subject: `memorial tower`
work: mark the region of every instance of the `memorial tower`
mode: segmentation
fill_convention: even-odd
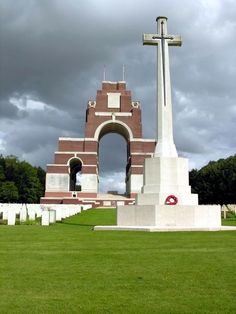
[[[97,91],[96,99],[88,101],[85,117],[85,138],[59,138],[58,149],[54,155],[54,164],[47,164],[46,185],[45,197],[41,198],[41,203],[84,203],[93,202],[94,206],[103,206],[109,203],[100,198],[98,193],[99,179],[99,143],[102,137],[109,133],[117,133],[124,137],[127,144],[126,187],[126,195],[128,199],[124,200],[124,204],[129,204],[133,202],[136,195],[141,189],[143,181],[143,166],[145,158],[153,156],[156,143],[154,139],[143,139],[142,134],[141,108],[139,101],[132,101],[131,91],[127,90],[125,81],[113,82],[103,80],[101,89]],[[117,202],[113,203],[109,205],[116,206]],[[79,182],[76,182],[79,174]]]

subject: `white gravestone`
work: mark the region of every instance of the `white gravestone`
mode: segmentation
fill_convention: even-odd
[[[7,220],[8,218],[8,208],[4,207],[6,208],[3,208],[3,220]]]
[[[56,221],[56,211],[51,209],[49,211],[49,223],[55,223]]]
[[[62,219],[62,215],[63,217],[62,212],[62,208],[58,207],[57,209],[56,207],[56,221],[61,221]]]
[[[28,216],[29,220],[33,220],[34,222],[36,215],[36,213],[34,209],[30,208],[28,210]]]
[[[20,212],[20,222],[26,222],[27,218],[27,209],[25,204],[23,204],[21,209]]]
[[[8,211],[8,225],[15,225],[16,219],[16,213],[15,211],[11,209],[11,210]]]
[[[42,226],[49,226],[49,211],[48,210],[44,210],[42,213],[42,218],[41,216],[42,222]]]

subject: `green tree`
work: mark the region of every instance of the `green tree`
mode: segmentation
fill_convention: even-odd
[[[40,196],[43,196],[45,191],[45,184],[46,174],[45,170],[44,170],[40,167],[36,167],[37,172],[37,176],[40,182]]]
[[[36,203],[40,201],[40,197],[44,195],[45,183],[45,171],[40,167],[34,167],[28,163],[24,161],[19,161],[18,157],[12,156],[8,156],[4,157],[0,154],[0,182],[2,199],[0,201],[9,202],[17,201],[24,203]]]
[[[5,160],[3,156],[1,154],[0,157],[0,182],[6,181],[5,180]]]
[[[14,182],[9,181],[5,181],[0,184],[0,202],[6,203],[11,202],[17,202],[19,198],[19,195],[18,190]]]
[[[28,163],[24,161],[19,163],[16,173],[15,183],[19,191],[20,196],[19,197],[19,201],[23,203],[36,203],[38,202],[41,195],[41,187],[39,179],[37,175],[37,170]]]
[[[3,166],[0,164],[0,182],[6,181],[5,180],[5,174]]]
[[[5,176],[7,181],[11,181],[15,182],[18,168],[20,163],[17,157],[10,155],[12,156],[9,156],[5,157]]]
[[[192,193],[199,193],[199,204],[229,204],[236,203],[236,155],[227,158],[209,162],[208,164],[199,170],[194,169],[190,173],[190,184],[192,187]]]

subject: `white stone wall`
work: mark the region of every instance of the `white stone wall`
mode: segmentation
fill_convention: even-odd
[[[130,175],[129,179],[126,183],[126,192],[127,194],[134,193],[140,193],[143,185],[143,175],[141,174],[133,174],[131,175]]]
[[[56,192],[69,191],[69,174],[63,174],[51,173],[47,173],[46,176],[46,191],[49,192]]]
[[[143,175],[141,174],[132,174],[130,177],[130,192],[133,193],[140,193],[141,189],[143,185]]]
[[[81,180],[81,190],[82,192],[86,192],[97,193],[98,189],[98,178],[96,174],[82,174],[81,177],[80,182]]]
[[[118,206],[117,213],[117,226],[145,226],[168,227],[179,227],[200,228],[220,228],[221,224],[221,219],[220,206],[216,205],[201,205],[191,206],[177,205],[173,206],[163,205],[136,205],[132,206]]]

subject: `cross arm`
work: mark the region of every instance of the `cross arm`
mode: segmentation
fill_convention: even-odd
[[[143,34],[143,45],[158,45],[159,41],[161,38],[162,37],[158,34]],[[171,46],[180,46],[182,45],[182,41],[181,36],[177,35],[167,35],[169,36],[165,36],[162,38],[168,40],[168,45]]]

